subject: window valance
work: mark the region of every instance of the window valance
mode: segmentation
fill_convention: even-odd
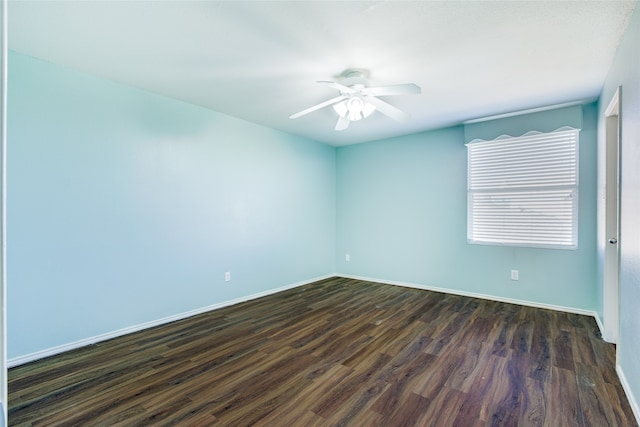
[[[532,131],[536,131],[542,133],[552,132],[565,127],[581,130],[583,126],[583,114],[581,104],[572,106],[526,114],[513,116],[478,122],[470,123],[464,125],[465,143],[480,139],[483,140],[492,140],[505,135],[516,137],[522,136]]]

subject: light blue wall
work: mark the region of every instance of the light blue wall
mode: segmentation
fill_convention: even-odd
[[[467,244],[466,167],[467,156],[463,126],[340,148],[337,153],[338,191],[337,249],[336,262],[339,273],[391,281],[446,288],[453,290],[589,310],[596,310],[597,286],[595,278],[596,176],[596,105],[585,105],[583,109],[583,129],[580,135],[579,246],[577,251],[473,245]],[[521,135],[522,123],[528,120],[538,129],[540,114],[503,119],[499,122],[500,134]],[[510,269],[519,269],[520,281],[511,281]],[[542,113],[562,116],[566,110]],[[344,261],[348,252],[352,261]]]
[[[621,150],[621,220],[620,227],[621,237],[619,241],[621,258],[620,283],[620,334],[617,348],[619,368],[628,385],[630,396],[635,406],[636,415],[640,420],[640,365],[637,358],[640,353],[640,6],[636,6],[634,13],[628,26],[608,75],[602,92],[599,116],[600,123],[599,144],[603,153],[605,137],[604,113],[617,88],[621,85],[621,99],[620,108],[621,134],[620,138]]]
[[[180,313],[333,273],[335,269],[335,148],[218,114],[212,111],[92,77],[11,52],[9,59],[8,172],[8,331],[9,359]],[[231,271],[232,282],[224,283],[224,271]]]

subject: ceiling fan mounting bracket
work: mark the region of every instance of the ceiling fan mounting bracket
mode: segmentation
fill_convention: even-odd
[[[338,77],[340,83],[346,86],[350,87],[356,85],[361,85],[366,88],[370,75],[369,71],[365,69],[347,69],[341,73]]]

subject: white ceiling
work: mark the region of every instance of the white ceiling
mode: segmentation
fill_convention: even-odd
[[[593,100],[598,96],[618,44],[637,1],[194,1],[9,1],[9,46],[12,50],[205,107],[249,121],[338,146],[443,127],[486,116],[582,100]],[[337,90],[314,83],[318,80],[332,80],[349,67],[370,69],[372,83],[381,85],[412,82],[422,87],[422,95],[388,97],[384,100],[411,114],[409,123],[397,123],[378,112],[340,132],[333,131],[337,117],[330,107],[291,121],[289,115],[338,95]]]

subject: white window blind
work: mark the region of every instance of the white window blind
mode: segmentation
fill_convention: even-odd
[[[529,134],[519,137],[509,137],[490,141],[472,142],[468,144],[468,241],[472,243],[573,249],[577,248],[578,188],[578,129],[563,130],[553,132]]]

